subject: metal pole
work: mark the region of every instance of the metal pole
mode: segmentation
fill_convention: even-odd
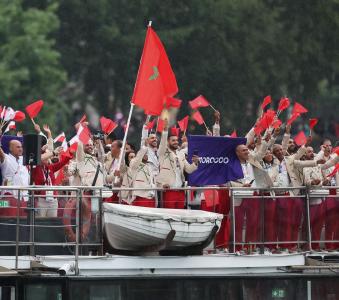
[[[264,254],[265,242],[265,215],[264,217],[265,209],[265,204],[266,199],[264,198],[265,192],[266,191],[264,191],[261,196],[260,203],[260,235],[261,239],[260,254]]]
[[[311,234],[310,217],[310,198],[309,189],[307,188],[305,189],[306,195],[306,199],[305,203],[306,207],[306,212],[307,230],[307,238],[308,242],[309,250],[312,251],[312,239]]]
[[[79,254],[79,250],[80,232],[80,218],[81,194],[81,190],[77,190],[76,203],[76,236],[75,255],[75,275],[79,275],[79,268],[78,264]]]
[[[19,234],[20,228],[19,224],[20,220],[19,216],[20,210],[20,200],[19,200],[21,196],[21,190],[18,190],[17,207],[17,209],[16,214],[17,212],[16,221],[16,247],[15,252],[16,250],[15,268],[18,269],[18,265],[19,247]]]
[[[236,248],[235,241],[236,243],[235,236],[235,216],[234,199],[234,195],[232,190],[230,190],[231,192],[231,213],[230,218],[231,216],[232,232],[233,248],[233,253],[235,253]]]
[[[100,250],[100,255],[103,255],[103,250],[104,252],[103,245],[103,228],[102,223],[103,213],[102,202],[103,204],[102,197],[102,189],[100,189],[99,207],[99,236],[101,245]]]

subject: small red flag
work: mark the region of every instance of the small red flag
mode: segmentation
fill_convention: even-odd
[[[332,177],[336,175],[336,174],[339,170],[339,164],[338,162],[335,166],[334,170],[328,175],[326,176],[328,177]]]
[[[192,116],[195,121],[200,125],[203,125],[204,124],[204,120],[202,116],[199,111],[195,111],[197,112],[194,112]]]
[[[311,119],[309,121],[309,125],[310,129],[313,129],[318,122],[318,119],[316,118]]]
[[[110,134],[117,126],[117,124],[113,121],[110,119],[105,117],[101,117],[100,120],[101,127],[102,131],[106,134]]]
[[[281,98],[281,99],[278,106],[278,111],[280,111],[280,112],[286,109],[290,106],[290,102],[288,98],[286,97],[285,97]]]
[[[307,141],[307,138],[304,132],[302,131],[300,131],[294,138],[295,143],[299,146],[305,145]]]
[[[182,119],[183,120],[178,121],[178,125],[179,125],[181,131],[185,132],[186,131],[188,126],[189,116],[187,116]]]
[[[300,114],[307,113],[308,111],[307,109],[297,102],[296,102],[293,108],[292,113],[293,114],[299,113]]]
[[[79,123],[82,123],[87,121],[87,117],[85,113],[80,120]]]
[[[65,133],[63,132],[57,136],[58,137],[54,138],[53,142],[55,143],[58,142],[63,143],[66,138]]]
[[[300,118],[300,113],[295,113],[297,114],[292,114],[292,116],[288,119],[287,124],[287,125],[291,125],[299,116]]]
[[[175,98],[171,97],[167,97],[165,106],[167,107],[165,108],[169,108],[171,107],[176,108],[180,108],[181,104],[182,104],[182,100]]]
[[[24,112],[20,111],[16,111],[15,114],[14,119],[13,117],[13,121],[20,122],[24,120],[25,120],[26,117]]]
[[[158,121],[157,127],[156,131],[162,133],[164,129],[165,125],[164,127],[165,123],[164,120],[163,120],[159,118]]]
[[[148,122],[146,125],[146,129],[151,130],[152,130],[155,124],[156,119],[152,119],[154,120]]]
[[[275,129],[279,128],[282,124],[282,121],[278,119],[277,119],[272,123],[272,127]]]
[[[150,114],[155,115],[160,115],[163,109],[166,98],[174,96],[178,92],[178,88],[175,76],[163,45],[161,41],[153,29],[149,26],[147,30],[143,51],[134,91],[131,102],[142,108]]]
[[[269,104],[272,102],[271,96],[269,95],[270,96],[266,96],[264,99],[262,105],[261,103],[261,108],[263,109]]]
[[[336,146],[333,150],[333,153],[336,153],[339,157],[339,145],[337,148]]]
[[[179,136],[180,132],[180,129],[176,127],[172,127],[171,130],[171,135],[175,136]]]
[[[190,105],[192,109],[198,109],[200,107],[208,107],[210,105],[206,98],[204,96],[200,95],[194,99],[190,101],[189,100],[189,105]]]
[[[231,134],[230,137],[235,138],[237,138],[237,133],[235,129]]]
[[[70,147],[68,147],[74,151],[76,151],[78,147],[78,145],[79,139],[77,135],[75,135],[69,142]]]
[[[88,144],[88,143],[90,140],[90,135],[91,135],[89,130],[88,127],[84,126],[80,124],[77,134],[78,138],[84,145]]]
[[[41,110],[44,104],[44,102],[43,100],[40,100],[36,101],[25,107],[27,108],[25,109],[27,113],[31,119],[35,118],[39,113]]]

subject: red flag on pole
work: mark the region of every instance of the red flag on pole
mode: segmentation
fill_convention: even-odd
[[[174,96],[178,91],[177,82],[165,50],[161,41],[153,29],[149,25],[147,32],[139,69],[131,102],[149,112],[149,114],[160,115],[163,109],[166,98]]]
[[[171,131],[171,135],[178,136],[179,136],[180,130],[180,129],[176,127],[172,127],[170,131]]]
[[[181,131],[185,132],[186,131],[188,126],[189,116],[187,116],[182,119],[183,120],[178,121],[178,125],[179,125]]]
[[[279,128],[282,124],[282,121],[278,119],[277,119],[272,123],[272,127],[275,129]]]
[[[318,119],[316,118],[311,119],[309,121],[309,125],[310,129],[313,129],[318,122]]]
[[[100,120],[101,127],[102,131],[106,134],[110,134],[117,126],[117,124],[113,121],[110,119],[105,117],[101,117]]]
[[[146,125],[146,129],[151,130],[153,129],[156,119],[152,119],[154,120],[148,122]]]
[[[289,119],[288,118],[287,125],[291,125],[300,115],[300,113],[295,113],[297,114],[292,114],[292,115]]]
[[[55,143],[58,142],[63,143],[66,138],[65,133],[63,132],[57,136],[58,137],[54,138],[53,142]]]
[[[87,117],[85,113],[80,120],[79,123],[83,123],[83,122],[87,121]]]
[[[171,97],[167,97],[166,102],[166,108],[170,108],[171,107],[176,108],[180,108],[181,104],[182,104],[182,100],[175,98]]]
[[[286,97],[285,97],[281,98],[281,99],[278,106],[278,111],[280,111],[280,112],[286,109],[290,106],[290,102],[288,98]]]
[[[293,114],[299,113],[300,114],[307,113],[308,111],[307,109],[297,102],[296,102],[293,108],[292,113]]]
[[[87,127],[80,124],[77,134],[78,138],[84,145],[88,144],[88,143],[90,139],[90,132],[88,128]]]
[[[269,104],[272,102],[271,96],[269,95],[270,96],[266,96],[264,99],[262,105],[261,103],[261,108],[263,109]]]
[[[16,111],[15,114],[14,119],[13,117],[13,121],[20,122],[24,120],[25,120],[26,116],[25,116],[24,112],[20,111]]]
[[[307,141],[307,138],[304,132],[302,131],[300,131],[294,138],[295,143],[299,146],[305,145]]]
[[[200,107],[208,107],[210,104],[204,96],[200,95],[194,99],[190,101],[189,100],[189,105],[190,105],[192,109],[198,109]]]
[[[25,107],[27,108],[25,109],[30,118],[33,119],[38,115],[42,108],[44,104],[44,102],[43,100],[40,100],[36,101]]]
[[[156,131],[160,133],[162,133],[164,129],[165,124],[164,120],[163,120],[159,118],[158,121],[157,127]]]
[[[237,138],[237,133],[235,129],[231,134],[230,137],[235,138]]]
[[[204,124],[204,120],[200,112],[199,111],[195,111],[197,112],[194,112],[192,116],[195,121],[200,125],[203,125]]]

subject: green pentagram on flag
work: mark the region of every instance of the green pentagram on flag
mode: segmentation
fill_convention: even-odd
[[[159,72],[157,66],[153,66],[153,72],[154,72],[149,78],[149,80],[156,80],[158,78],[159,74]]]

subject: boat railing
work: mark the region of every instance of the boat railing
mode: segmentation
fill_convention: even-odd
[[[339,249],[338,231],[339,203],[339,187],[324,187],[312,188],[303,186],[284,188],[240,188],[220,186],[196,187],[175,188],[186,193],[185,204],[186,209],[200,209],[223,214],[224,218],[212,246],[208,251],[228,248],[230,252],[243,251],[247,254],[258,248],[262,254],[266,247],[283,248],[294,244],[299,250],[310,251],[320,248]],[[151,190],[146,188],[140,188],[63,186],[32,186],[28,188],[3,186],[0,190],[1,194],[0,207],[0,230],[1,234],[0,243],[1,255],[12,255],[14,247],[16,259],[16,268],[19,255],[45,255],[52,254],[58,248],[61,253],[74,255],[74,264],[75,274],[78,274],[78,259],[81,254],[104,254],[102,214],[103,209],[102,203],[109,199],[115,194],[120,194],[124,191],[131,192]],[[163,207],[163,195],[172,189],[153,188],[158,207]]]

